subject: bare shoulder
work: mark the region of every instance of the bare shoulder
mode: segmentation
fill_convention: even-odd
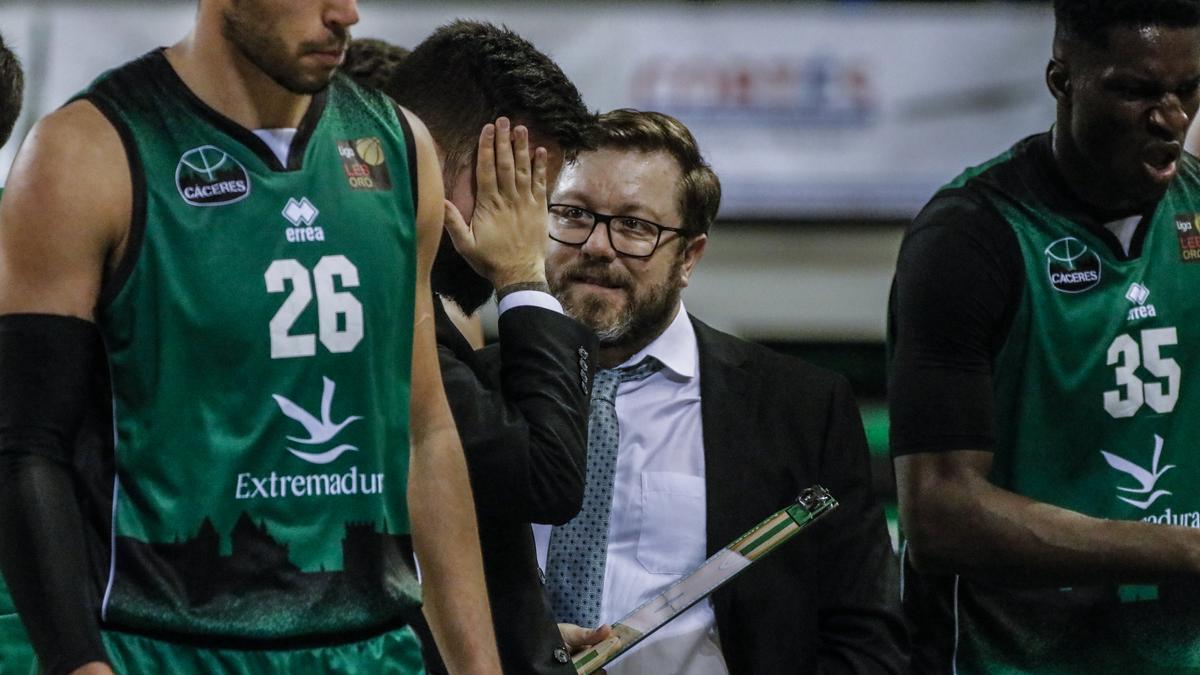
[[[397,104],[397,108],[404,116],[413,131],[414,141],[418,147],[418,150],[427,150],[432,154],[434,151],[434,143],[432,137],[423,121],[414,113],[401,105]],[[433,153],[432,157],[436,162],[436,155]]]
[[[130,223],[132,208],[132,185],[125,150],[117,130],[95,106],[85,101],[76,101],[42,119],[31,129],[15,159],[0,207],[0,312],[23,311],[49,312],[90,317],[105,266],[119,254]]]
[[[5,222],[5,230],[13,227],[28,228],[31,221],[36,221],[39,227],[68,228],[70,234],[77,236],[94,226],[110,228],[122,221],[127,229],[132,203],[132,186],[125,151],[116,129],[98,109],[87,101],[76,101],[50,114],[37,123],[23,142],[10,173],[0,212],[0,222]],[[7,215],[19,214],[23,217],[9,224]]]
[[[440,239],[444,214],[442,173],[434,141],[426,126],[415,114],[401,106],[397,106],[412,130],[418,177],[418,206],[417,223],[419,239],[422,247],[436,247],[436,242]]]

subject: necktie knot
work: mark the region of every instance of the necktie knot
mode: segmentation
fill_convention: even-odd
[[[663,368],[664,364],[659,360],[652,356],[648,356],[635,365],[616,369],[619,374],[620,382],[636,381],[644,379]]]
[[[593,400],[602,400],[611,403],[615,400],[618,385],[623,382],[639,381],[645,379],[663,368],[664,364],[655,357],[648,356],[640,362],[631,366],[611,369],[602,369],[598,371],[594,379],[592,395]]]

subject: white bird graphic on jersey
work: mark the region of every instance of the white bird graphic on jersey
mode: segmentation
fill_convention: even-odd
[[[350,416],[336,424],[331,421],[331,407],[336,385],[330,378],[323,377],[324,386],[319,419],[287,398],[276,394],[272,394],[283,413],[303,426],[310,436],[306,439],[288,435],[287,439],[299,444],[312,445],[328,442],[350,423],[362,419],[362,416]],[[357,447],[348,444],[344,444],[322,453],[307,453],[290,448],[286,448],[294,455],[310,463],[323,464],[331,462],[347,451],[358,451]]]
[[[1155,434],[1155,448],[1151,468],[1147,470],[1123,458],[1102,450],[1100,452],[1111,467],[1136,479],[1140,484],[1140,488],[1122,487],[1118,486],[1118,490],[1138,494],[1145,494],[1153,492],[1145,501],[1138,501],[1122,496],[1117,497],[1123,501],[1143,510],[1147,508],[1156,501],[1159,497],[1173,493],[1166,490],[1153,490],[1158,479],[1176,465],[1166,465],[1159,470],[1158,466],[1163,445],[1163,439]]]

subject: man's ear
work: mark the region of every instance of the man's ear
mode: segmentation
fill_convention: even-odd
[[[684,259],[680,274],[680,280],[682,287],[686,287],[689,283],[690,277],[696,266],[704,254],[707,242],[707,234],[700,234],[690,239],[684,244],[685,248],[683,253]]]
[[[1046,83],[1049,90],[1052,95],[1060,105],[1069,105],[1072,85],[1071,77],[1066,63],[1058,58],[1051,58],[1046,67]]]
[[[443,183],[446,198],[453,203],[466,223],[470,224],[476,204],[477,183],[476,178],[476,152],[472,151],[465,157],[450,155],[438,154],[442,169]]]

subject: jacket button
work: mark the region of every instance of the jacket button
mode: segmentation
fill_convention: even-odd
[[[570,660],[567,652],[564,648],[560,647],[554,650],[554,658],[560,663],[565,664]]]

